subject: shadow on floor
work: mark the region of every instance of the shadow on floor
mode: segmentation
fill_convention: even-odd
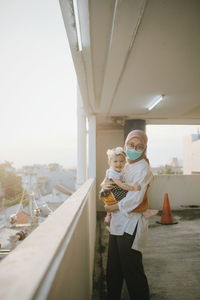
[[[195,300],[200,299],[200,287],[199,283],[200,275],[200,236],[199,232],[200,224],[200,209],[185,209],[178,211],[173,211],[173,217],[179,224],[167,226],[155,223],[160,219],[160,215],[150,219],[149,232],[149,238],[147,246],[143,256],[143,260],[145,271],[149,282],[150,290],[150,300]],[[98,211],[97,218],[96,253],[93,286],[93,300],[106,300],[106,283],[105,279],[108,238],[108,233],[103,222],[105,213]],[[122,300],[127,300],[129,299],[126,287],[123,287]]]

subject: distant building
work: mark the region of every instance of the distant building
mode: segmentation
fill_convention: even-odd
[[[184,152],[183,173],[186,174],[200,174],[200,134],[193,134],[184,138]]]
[[[172,157],[171,160],[170,164],[172,172],[174,172],[174,174],[182,174],[183,172],[183,168],[182,161],[181,161],[176,157]]]
[[[44,195],[51,193],[55,185],[61,185],[66,186],[69,190],[74,192],[75,190],[76,176],[76,170],[64,170],[60,165],[53,163],[55,164],[43,165],[37,165],[27,166],[23,167],[20,173],[20,175],[22,178],[22,183],[24,188],[27,192],[31,192],[33,189],[35,192],[36,199],[37,198],[41,196],[36,194],[38,190],[39,194]]]
[[[151,167],[151,170],[154,175],[156,175],[160,173],[162,166],[158,167]]]
[[[19,212],[15,215],[16,214],[10,215],[10,223],[13,224],[29,224],[31,222],[31,218],[29,214],[27,212],[23,211]]]
[[[177,158],[178,157],[173,157],[172,159],[171,157],[170,163],[163,165],[162,165],[158,167],[152,167],[151,169],[154,175],[174,174],[182,174],[183,172],[183,168],[182,161]]]
[[[17,212],[16,224],[25,224],[30,223],[31,219],[30,215],[27,213],[23,211],[18,213]]]
[[[73,193],[74,192],[67,187],[68,186],[61,185],[57,184],[59,185],[56,185],[52,188],[55,190],[55,194],[57,192],[62,193],[66,195],[72,195]]]

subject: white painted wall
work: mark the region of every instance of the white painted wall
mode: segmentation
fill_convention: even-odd
[[[183,151],[184,156],[183,173],[186,174],[191,174],[194,172],[200,172],[200,140],[192,141],[192,136],[189,136],[185,138],[184,143],[184,153]]]
[[[181,205],[185,206],[186,205],[200,205],[200,175],[160,175],[158,176],[154,176],[154,180],[150,189],[149,193],[150,207],[161,210],[163,205],[164,193],[168,193],[171,209],[182,209]]]
[[[98,130],[97,133],[96,145],[97,163],[97,210],[104,210],[103,206],[103,202],[98,199],[98,193],[100,184],[103,180],[105,176],[105,172],[108,167],[107,161],[107,157],[106,153],[107,149],[113,148],[119,146],[123,146],[124,140],[124,134],[123,130],[111,129],[107,130]]]

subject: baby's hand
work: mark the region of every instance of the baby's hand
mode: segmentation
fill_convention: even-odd
[[[102,188],[106,190],[111,190],[115,185],[115,183],[114,182],[110,180],[106,180],[102,185]]]
[[[135,192],[136,191],[140,191],[141,189],[141,185],[140,184],[136,184],[134,187]]]

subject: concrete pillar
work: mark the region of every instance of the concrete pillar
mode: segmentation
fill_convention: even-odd
[[[86,147],[86,139],[87,135],[86,124],[86,118],[85,111],[83,106],[82,99],[79,88],[77,85],[77,131],[78,129],[77,138],[77,183],[76,181],[77,188],[83,184],[85,182],[86,178],[86,168],[87,164]]]
[[[146,121],[141,119],[133,119],[129,120],[125,120],[124,131],[124,140],[125,140],[129,132],[133,130],[138,129],[145,131],[146,123]]]
[[[92,115],[91,114],[88,118],[88,128],[89,126],[88,137],[88,177],[91,178],[96,178],[96,116]]]

